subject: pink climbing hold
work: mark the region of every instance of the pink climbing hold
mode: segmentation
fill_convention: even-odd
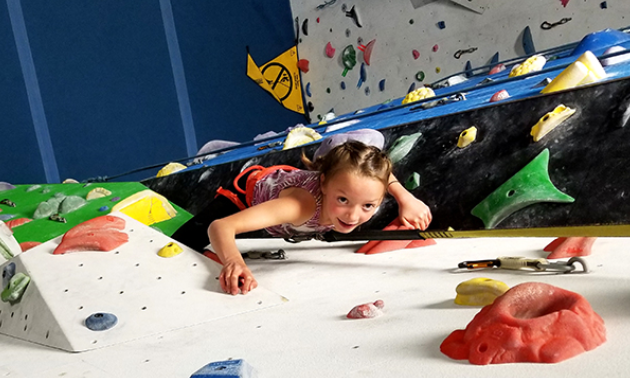
[[[606,341],[606,332],[603,320],[591,307],[587,300],[579,294],[544,283],[530,282],[515,286],[479,312],[464,330],[455,330],[440,344],[440,350],[450,358],[458,360],[468,359],[470,363],[478,365],[524,362],[556,363],[593,349]]]
[[[414,59],[416,60],[420,57],[420,53],[419,51],[414,49],[412,52]]]
[[[489,71],[489,75],[491,75],[504,71],[506,68],[504,64],[500,63],[496,65]]]
[[[377,300],[377,301],[356,306],[347,314],[347,318],[354,319],[374,318],[383,315],[382,309],[384,308],[384,302],[381,300]]]
[[[300,59],[297,64],[298,64],[298,67],[302,72],[307,73],[309,70],[309,64],[310,62],[306,59]]]
[[[17,227],[32,221],[32,219],[26,218],[19,218],[15,219],[12,219],[5,222],[8,227],[12,230],[16,227]]]
[[[439,48],[440,47],[436,44],[432,47],[432,51],[435,52],[437,52]]]
[[[377,40],[373,39],[366,45],[359,45],[358,48],[361,51],[363,51],[363,55],[365,63],[369,66],[370,64],[371,56],[374,45],[376,41]]]
[[[326,46],[325,50],[327,57],[332,58],[334,57],[336,51],[335,47],[334,49],[329,41]]]
[[[510,97],[509,93],[505,90],[501,90],[492,95],[491,99],[490,97],[490,102],[495,102],[500,101],[506,99]]]
[[[567,3],[568,5],[569,0],[560,0],[560,1],[564,8],[565,6],[566,8]]]
[[[554,240],[544,248],[544,251],[551,252],[547,259],[555,259],[591,255],[592,252],[591,248],[597,237],[562,237]]]

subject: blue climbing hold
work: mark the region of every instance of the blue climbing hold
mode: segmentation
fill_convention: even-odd
[[[8,264],[3,268],[2,277],[2,290],[3,290],[8,286],[11,279],[15,274],[16,268],[15,263],[12,262]]]
[[[190,378],[254,378],[256,374],[252,366],[243,360],[239,359],[237,360],[230,360],[217,362],[213,362],[205,366],[193,374]]]
[[[494,66],[495,65],[499,62],[499,52],[496,52],[491,59],[490,64],[490,65]]]
[[[382,79],[379,83],[379,89],[381,92],[385,90],[385,87],[386,79]]]
[[[523,32],[522,43],[523,48],[526,55],[531,55],[535,53],[536,52],[532,37],[531,30],[529,26],[527,26]]]
[[[470,77],[473,75],[473,71],[472,66],[470,61],[467,61],[465,65],[465,75],[466,77]]]
[[[607,3],[608,2],[604,1],[600,3],[600,8],[603,9],[607,9]]]
[[[365,66],[365,62],[361,64],[360,73],[360,77],[357,86],[357,88],[360,88],[365,81],[367,80],[367,74]]]
[[[105,211],[109,210],[109,207],[107,206],[103,206],[99,208],[98,211],[102,212]]]
[[[413,82],[410,86],[407,92],[407,94],[413,92],[415,90],[416,86],[415,82]]]
[[[94,313],[85,319],[85,324],[87,328],[93,331],[100,331],[107,330],[113,327],[117,324],[117,318],[115,315],[108,313]]]
[[[306,84],[305,90],[308,97],[311,97],[312,95],[310,89],[310,82]]]
[[[345,82],[341,81],[343,82],[340,82],[340,87],[343,91],[344,90],[346,89],[346,85]]]
[[[437,26],[441,29],[445,29],[446,25],[445,27],[445,22],[443,21],[439,21],[437,24]]]

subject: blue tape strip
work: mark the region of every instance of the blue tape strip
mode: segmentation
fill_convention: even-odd
[[[20,63],[26,88],[32,119],[45,173],[46,179],[48,183],[60,183],[59,173],[50,136],[42,99],[30,46],[20,0],[7,0],[8,10]]]
[[[198,150],[194,125],[192,115],[182,59],[175,26],[172,8],[170,0],[160,0],[160,5],[164,26],[169,53],[179,106],[180,114],[182,122],[188,156],[194,156]]]

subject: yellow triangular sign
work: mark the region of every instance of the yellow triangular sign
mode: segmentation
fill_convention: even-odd
[[[258,67],[248,52],[247,75],[269,93],[286,108],[299,113],[304,114],[303,100],[302,96],[300,76],[297,61],[297,50],[295,46],[260,67]]]

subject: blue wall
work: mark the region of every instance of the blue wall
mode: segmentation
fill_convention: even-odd
[[[0,180],[15,183],[57,182],[69,177],[81,180],[98,176],[114,176],[138,168],[190,156],[209,139],[224,139],[242,142],[250,140],[257,134],[271,130],[280,131],[305,120],[303,116],[285,109],[246,76],[246,46],[250,46],[252,55],[258,64],[265,63],[293,45],[294,35],[289,0],[222,2],[191,0],[124,1],[120,0],[73,2],[42,0],[7,0],[0,4],[0,48],[3,58],[0,62],[0,87],[3,136],[0,140],[3,162],[0,166]],[[156,169],[122,177],[118,180],[138,180],[155,174]]]

